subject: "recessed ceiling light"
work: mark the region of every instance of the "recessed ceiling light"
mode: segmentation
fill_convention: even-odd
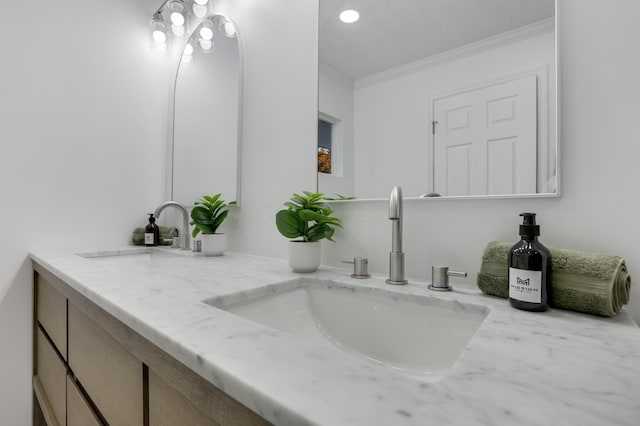
[[[359,20],[360,15],[358,11],[354,10],[344,10],[344,11],[340,13],[339,17],[342,22],[347,23],[353,23]]]

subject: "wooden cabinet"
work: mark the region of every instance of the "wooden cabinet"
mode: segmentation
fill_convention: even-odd
[[[86,298],[35,262],[34,377],[34,425],[65,426],[121,425],[126,426],[198,425],[250,426],[271,424],[235,400],[179,362]]]
[[[91,398],[107,422],[112,425],[133,426],[143,426],[143,414],[144,410],[143,397],[143,368],[142,363],[126,350],[112,337],[91,319],[86,316],[74,304],[69,304],[68,313],[69,322],[68,329],[69,359],[69,367]]]

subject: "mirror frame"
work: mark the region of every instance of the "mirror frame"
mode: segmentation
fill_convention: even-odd
[[[229,206],[232,208],[241,206],[241,189],[243,132],[244,78],[244,50],[242,40],[238,26],[234,20],[224,13],[215,12],[207,15],[206,18],[217,16],[221,16],[231,21],[235,25],[236,31],[236,37],[238,48],[238,112],[237,135],[236,148],[237,150],[235,206]],[[198,23],[181,42],[179,48],[172,52],[172,56],[176,56],[176,61],[175,72],[171,88],[172,92],[170,96],[170,107],[169,134],[171,135],[170,146],[170,180],[169,184],[170,190],[170,199],[175,200],[174,186],[175,172],[175,130],[176,108],[176,92],[178,77],[182,63],[183,52],[187,44],[197,29],[201,26],[202,22]],[[231,199],[228,195],[224,195],[226,198]],[[190,204],[185,207],[194,207]]]
[[[488,200],[521,199],[558,198],[562,197],[562,175],[561,168],[562,158],[561,129],[562,125],[561,114],[561,59],[559,27],[559,13],[558,0],[554,0],[554,25],[555,69],[549,71],[555,74],[555,82],[556,88],[554,97],[549,99],[550,103],[555,102],[556,114],[555,136],[556,144],[556,155],[555,159],[556,179],[556,192],[550,193],[512,194],[484,195],[447,196],[433,197],[405,197],[404,200],[412,202],[426,200]],[[374,198],[336,199],[328,200],[332,203],[360,203],[384,201],[388,201],[388,197]],[[316,192],[320,192],[319,183],[320,185],[319,173],[316,168]],[[320,100],[318,95],[317,103],[318,119],[324,114],[320,111]],[[317,159],[318,136],[316,131],[316,141],[313,156]],[[320,93],[320,67],[318,67],[318,93]]]

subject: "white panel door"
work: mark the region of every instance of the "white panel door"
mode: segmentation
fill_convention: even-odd
[[[434,134],[434,191],[443,195],[474,195],[527,194],[536,192],[537,154],[537,98],[536,75],[531,75],[506,82],[454,94],[436,99],[433,104],[435,125]]]

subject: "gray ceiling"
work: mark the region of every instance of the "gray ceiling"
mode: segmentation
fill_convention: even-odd
[[[479,40],[555,16],[555,0],[320,0],[319,37],[319,50],[320,60],[354,79],[360,78],[443,52]],[[337,19],[340,11],[351,8],[358,10],[362,16],[356,24],[344,24]]]

